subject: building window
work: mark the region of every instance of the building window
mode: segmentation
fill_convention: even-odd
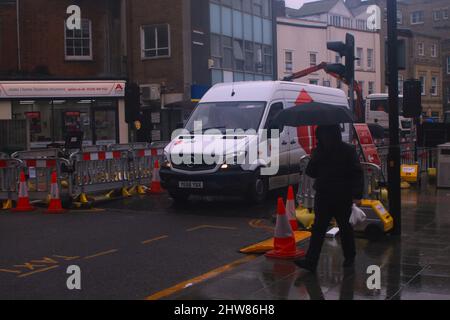
[[[402,95],[403,93],[403,89],[404,79],[403,75],[400,75],[399,73],[398,78],[398,89],[399,95]]]
[[[423,42],[419,42],[418,44],[417,42],[418,55],[420,56],[424,56],[424,44]]]
[[[318,85],[319,81],[320,80],[314,79],[309,79],[309,84],[316,85]]]
[[[336,84],[338,89],[341,89],[342,87],[342,82],[339,80],[338,79]]]
[[[435,76],[434,75],[431,79],[431,89],[430,91],[432,96],[437,96],[438,94],[438,78]]]
[[[90,20],[86,19],[82,19],[81,24],[81,30],[77,29],[71,30],[67,28],[65,23],[65,56],[66,60],[93,60],[92,49],[92,25]]]
[[[346,17],[343,17],[342,19],[343,25],[341,25],[345,28],[352,28],[351,19]]]
[[[373,68],[373,51],[374,53],[373,49],[367,49],[367,67],[369,70],[373,70],[374,66]]]
[[[397,22],[398,24],[402,24],[403,22],[403,16],[402,11],[398,10],[397,11]]]
[[[447,20],[449,16],[448,11],[448,9],[444,9],[442,12],[442,18],[445,20]]]
[[[288,73],[292,73],[293,69],[293,52],[291,51],[285,51],[285,72]]]
[[[144,59],[155,58],[159,58],[170,57],[170,28],[168,24],[164,24],[160,25],[141,26],[141,57]]]
[[[411,24],[419,24],[424,22],[424,12],[422,11],[416,11],[411,13]]]
[[[360,68],[362,68],[363,51],[363,49],[361,48],[357,48],[356,51],[356,58],[357,58],[356,62],[356,66]]]
[[[424,76],[419,76],[419,80],[421,84],[421,92],[422,96],[425,96],[426,94],[426,77]]]
[[[328,80],[323,80],[323,86],[326,87],[331,87],[331,82]]]
[[[341,25],[341,16],[333,15],[332,14],[329,18],[329,24],[335,26],[340,27]]]
[[[442,14],[440,10],[435,10],[437,11],[433,11],[433,20],[435,21],[439,21],[441,18],[441,14]]]
[[[373,81],[369,81],[368,84],[368,93],[369,95],[375,93],[375,85]]]
[[[447,103],[450,104],[450,86],[448,87],[447,88]]]
[[[310,66],[316,66],[317,64],[317,53],[309,53],[310,61]]]
[[[437,57],[437,46],[436,44],[432,44],[431,47],[431,57]]]

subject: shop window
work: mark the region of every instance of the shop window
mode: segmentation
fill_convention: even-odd
[[[66,60],[93,60],[92,49],[92,25],[90,20],[86,19],[82,19],[81,24],[81,29],[77,29],[71,30],[67,28],[65,23],[65,56]]]
[[[168,24],[163,24],[161,25],[153,25],[145,26],[141,27],[141,47],[142,52],[141,56],[143,59],[148,58],[157,58],[170,57],[170,28]]]

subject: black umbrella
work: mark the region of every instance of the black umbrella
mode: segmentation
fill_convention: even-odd
[[[288,126],[293,127],[315,125],[332,125],[344,123],[353,123],[354,121],[353,117],[348,107],[315,102],[311,102],[292,107],[284,110],[279,113],[278,114],[273,121],[273,126],[276,127]]]

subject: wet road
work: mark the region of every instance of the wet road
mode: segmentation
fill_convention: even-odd
[[[212,201],[196,200],[185,206],[175,206],[167,196],[147,196],[108,203],[96,210],[72,212],[64,215],[50,216],[39,212],[18,214],[0,213],[0,299],[50,299],[143,299],[150,296],[170,299],[450,299],[450,190],[440,190],[424,185],[420,193],[415,189],[402,191],[403,205],[403,234],[401,238],[388,237],[378,242],[370,242],[364,239],[357,239],[358,254],[354,272],[343,271],[340,245],[337,239],[326,240],[317,275],[311,276],[298,269],[290,262],[275,261],[260,257],[244,256],[237,251],[245,246],[271,237],[271,215],[275,212],[276,194],[261,206],[251,206],[240,200]],[[82,274],[82,291],[69,291],[66,286],[68,265],[80,266]],[[381,290],[367,289],[367,266],[378,265],[381,271]],[[166,291],[178,285],[177,292]],[[260,219],[261,225],[251,223]],[[205,275],[216,275],[205,280]],[[231,263],[234,269],[226,270]]]
[[[262,225],[271,226],[270,218],[274,211],[276,201],[272,197],[264,205],[252,206],[239,199],[230,199],[214,201],[196,200],[184,206],[175,206],[170,198],[163,196],[145,196],[107,203],[93,210],[83,211],[71,211],[65,215],[48,216],[39,211],[31,213],[18,213],[0,212],[0,299],[94,299],[142,299],[156,292],[244,257],[237,251],[242,247],[264,240],[272,236],[270,228],[256,227],[250,222],[260,219]],[[72,264],[81,267],[82,291],[69,291],[66,286],[66,268]]]

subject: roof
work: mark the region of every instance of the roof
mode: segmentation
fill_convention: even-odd
[[[297,10],[296,17],[308,16],[320,14],[328,12],[334,7],[339,0],[320,0],[322,1],[309,2],[304,4],[301,8]]]

